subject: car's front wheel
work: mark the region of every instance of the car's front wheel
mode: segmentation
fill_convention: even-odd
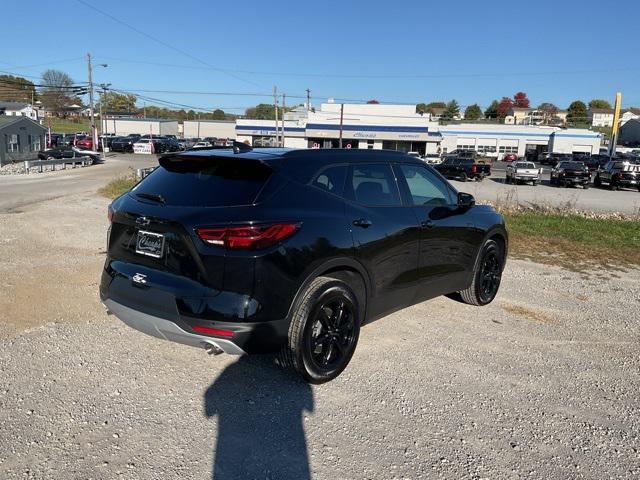
[[[463,301],[468,304],[478,306],[483,306],[488,304],[493,301],[499,289],[504,263],[504,250],[495,240],[488,240],[483,246],[476,266],[474,272],[472,283],[468,288],[459,292]]]
[[[293,312],[287,343],[284,353],[285,362],[293,366],[306,382],[318,384],[326,382],[335,378],[345,369],[352,357],[358,341],[361,321],[361,311],[357,297],[346,283],[336,279],[325,277],[318,277],[306,288]]]

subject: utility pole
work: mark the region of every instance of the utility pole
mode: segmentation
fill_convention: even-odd
[[[339,140],[339,148],[342,149],[343,147],[343,119],[344,105],[345,104],[341,103],[340,114],[340,119]]]
[[[282,98],[282,147],[285,147],[285,118],[284,120],[285,112],[285,104],[286,94],[283,93]]]
[[[143,101],[143,118],[146,119],[146,101]]]
[[[307,111],[309,111],[311,110],[310,99],[311,90],[308,88],[306,89],[307,101]]]
[[[95,149],[97,145],[97,132],[95,123],[94,108],[92,71],[91,54],[88,52],[86,56],[88,64],[88,72],[89,94],[90,110],[91,130],[92,140]]]
[[[274,105],[275,129],[275,146],[278,147],[279,145],[278,122],[278,107],[277,92],[277,88],[275,85],[273,89]]]
[[[103,100],[107,90],[110,84],[99,84],[102,90],[100,98],[99,109],[99,113],[101,124],[100,131],[102,136],[101,138],[103,157],[105,153],[105,142],[104,135],[106,128],[106,121],[103,115]]]

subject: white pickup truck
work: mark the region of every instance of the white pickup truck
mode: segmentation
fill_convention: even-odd
[[[535,186],[539,182],[542,169],[537,167],[533,162],[517,161],[506,166],[506,175],[505,182],[517,184],[521,182],[527,183],[530,182]]]

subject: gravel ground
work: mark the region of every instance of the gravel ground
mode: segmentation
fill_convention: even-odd
[[[161,341],[136,332],[104,312],[97,299],[97,282],[103,259],[107,201],[82,193],[63,203],[49,200],[13,214],[0,214],[0,454],[0,478],[75,478],[192,479],[213,478],[328,479],[508,478],[638,478],[640,474],[640,368],[638,328],[640,324],[640,271],[578,273],[522,261],[509,261],[501,291],[495,302],[484,308],[470,307],[442,297],[405,310],[364,327],[353,362],[337,380],[321,386],[309,386],[274,366],[272,357],[209,356],[202,350]]]

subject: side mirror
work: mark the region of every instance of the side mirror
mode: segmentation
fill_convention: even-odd
[[[459,192],[457,198],[457,203],[459,208],[470,208],[474,206],[475,204],[475,198],[470,194],[462,192]]]

